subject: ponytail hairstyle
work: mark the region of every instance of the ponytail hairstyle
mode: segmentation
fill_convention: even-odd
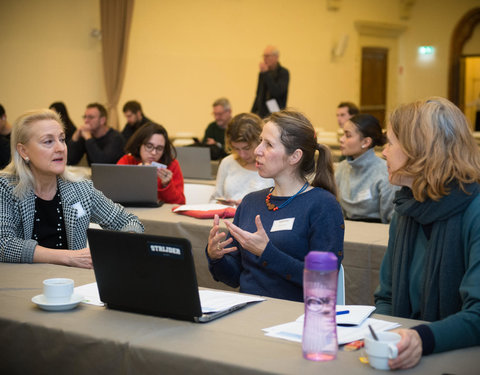
[[[317,143],[315,131],[310,121],[300,112],[288,110],[283,110],[278,112],[272,113],[269,117],[265,119],[265,123],[270,122],[274,123],[280,130],[280,139],[286,150],[287,155],[291,155],[299,148],[302,152],[302,156],[297,169],[299,176],[306,181],[312,173],[315,173],[313,179],[312,186],[322,188],[337,196],[337,190],[334,176],[333,161],[330,151],[326,146]],[[315,164],[315,151],[319,152],[316,165]]]
[[[386,136],[377,118],[372,115],[368,114],[356,114],[348,120],[353,123],[357,129],[363,139],[369,137],[372,141],[369,147],[370,148],[377,146],[383,146],[386,142]]]

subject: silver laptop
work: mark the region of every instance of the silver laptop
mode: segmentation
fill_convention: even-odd
[[[203,314],[201,305],[193,257],[190,242],[186,239],[139,233],[122,232],[94,229],[87,230],[94,271],[101,300],[106,304],[108,308],[145,314],[204,323],[210,321],[246,306],[246,302],[240,303],[223,310]]]
[[[182,172],[184,178],[199,179],[208,179],[210,180],[215,178],[212,172],[212,164],[210,158],[210,149],[207,147],[192,147],[176,147],[177,155],[177,159],[180,165]]]
[[[157,207],[164,203],[158,200],[157,191],[157,168],[153,166],[104,164],[93,163],[91,166],[92,174],[92,180],[95,188],[103,192],[110,199],[125,206],[136,207]]]

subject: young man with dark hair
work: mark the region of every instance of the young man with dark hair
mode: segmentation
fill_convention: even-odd
[[[88,164],[95,163],[107,163],[114,164],[124,153],[124,141],[123,137],[118,131],[111,128],[107,125],[107,112],[104,106],[98,103],[92,103],[87,106],[84,117],[84,125],[76,130],[68,144],[68,164],[73,165],[79,163],[85,153],[86,154]]]
[[[125,103],[123,107],[123,112],[127,120],[127,122],[122,131],[122,134],[126,143],[133,134],[139,128],[144,124],[151,121],[144,115],[142,109],[141,104],[137,101],[132,100]]]

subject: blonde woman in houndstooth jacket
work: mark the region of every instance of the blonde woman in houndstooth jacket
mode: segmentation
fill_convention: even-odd
[[[13,127],[11,137],[12,161],[0,174],[0,262],[50,263],[91,269],[92,263],[87,241],[86,230],[91,222],[112,230],[143,232],[144,228],[136,216],[129,213],[121,206],[114,203],[93,187],[92,182],[75,176],[66,170],[67,150],[63,123],[54,111],[45,109],[27,112],[18,118]]]

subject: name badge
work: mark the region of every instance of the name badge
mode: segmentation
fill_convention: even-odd
[[[295,218],[287,218],[279,220],[275,220],[272,225],[270,232],[292,230]]]
[[[367,189],[362,191],[357,194],[357,201],[363,201],[368,200],[372,198],[371,194],[370,189]]]
[[[86,213],[82,206],[80,202],[78,202],[74,204],[73,203],[72,208],[76,209],[77,213],[77,218],[79,218],[83,217]]]

